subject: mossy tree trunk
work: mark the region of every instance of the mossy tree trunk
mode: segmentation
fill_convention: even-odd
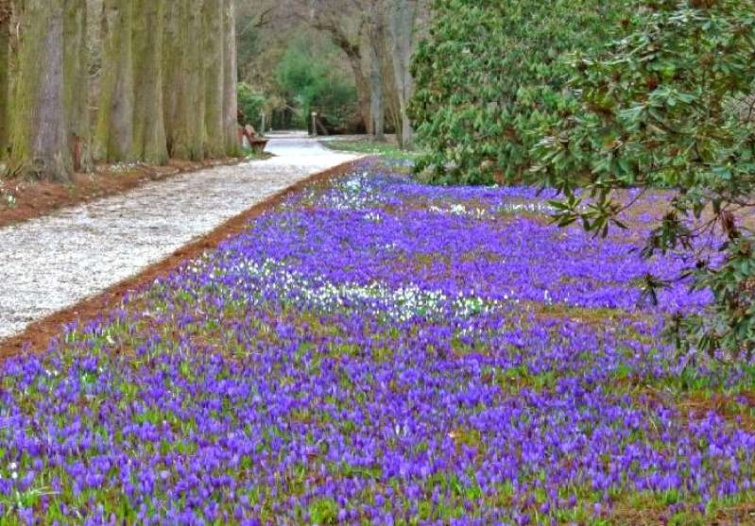
[[[131,43],[133,28],[133,0],[105,0],[102,17],[103,63],[97,128],[95,140],[97,160],[112,162],[129,161],[133,159],[134,90],[133,77],[133,60]]]
[[[163,54],[162,58],[163,80],[163,115],[168,153],[170,157],[186,157],[180,153],[185,147],[185,139],[179,136],[179,117],[178,113],[179,101],[183,94],[183,90],[176,89],[177,84],[184,59],[185,50],[179,45],[183,27],[182,15],[185,9],[186,0],[167,1],[164,11],[163,32]]]
[[[10,0],[0,0],[0,161],[6,157],[9,137],[8,131],[9,125],[9,114],[8,110],[9,106],[10,88],[9,80],[10,80],[9,70],[10,66],[10,30],[11,8]]]
[[[240,148],[237,131],[238,125],[238,113],[237,90],[238,77],[237,56],[236,17],[234,0],[224,0],[223,25],[223,47],[224,51],[223,72],[224,85],[223,106],[223,129],[225,144],[224,151],[226,155],[238,155]]]
[[[224,30],[226,0],[204,0],[202,17],[203,21],[202,34],[205,83],[204,87],[205,93],[205,121],[206,153],[208,157],[219,157],[223,155],[225,142],[223,123],[224,123],[224,90],[225,78],[224,74],[225,62],[224,50],[225,44],[223,36]]]
[[[167,162],[168,155],[163,113],[163,78],[162,71],[163,15],[165,0],[134,0],[135,15],[133,22],[133,32],[132,39],[134,100],[132,158],[152,164],[163,164]]]
[[[171,156],[181,159],[198,160],[205,158],[205,74],[203,64],[203,22],[204,0],[176,0],[171,2],[168,24],[164,33],[164,44],[163,63],[166,70],[166,76],[164,80],[164,95],[166,99],[166,124],[168,141]]]
[[[64,45],[64,107],[67,131],[68,145],[75,171],[90,171],[92,167],[90,123],[88,114],[89,70],[87,42],[87,0],[65,0]]]
[[[370,73],[371,115],[369,132],[376,141],[385,141],[384,129],[385,119],[384,75],[385,53],[385,28],[382,16],[377,6],[373,6],[372,17],[368,34],[370,57]]]
[[[67,142],[67,130],[64,106],[64,0],[26,0],[17,14],[21,39],[12,105],[11,145],[12,151],[10,161],[11,170],[20,174],[42,179],[64,182],[70,181],[73,167]]]
[[[396,92],[398,99],[400,118],[400,126],[396,126],[399,145],[406,150],[412,147],[413,137],[413,129],[408,113],[408,102],[413,92],[414,86],[413,78],[410,71],[412,54],[415,47],[415,24],[419,8],[417,0],[397,0],[391,7],[389,14],[389,24],[392,48],[390,55],[393,69]]]

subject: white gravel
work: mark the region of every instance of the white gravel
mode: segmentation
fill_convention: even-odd
[[[358,158],[357,156],[333,152],[299,134],[272,135],[266,151],[274,153],[277,157],[228,167],[219,167],[182,175],[163,181],[151,183],[127,193],[61,211],[51,215],[0,229],[0,339],[19,333],[30,323],[87,298],[163,259],[179,248],[260,202],[312,174]]]

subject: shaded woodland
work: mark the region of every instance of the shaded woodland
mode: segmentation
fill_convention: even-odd
[[[239,78],[265,99],[262,104],[268,115],[268,122],[275,121],[280,125],[297,123],[296,116],[305,121],[313,110],[321,117],[322,132],[366,132],[381,141],[387,132],[395,133],[400,144],[406,148],[411,145],[413,133],[406,107],[415,86],[410,72],[411,58],[429,22],[431,1],[425,0],[289,0],[277,2],[267,1],[239,4],[238,20]]]

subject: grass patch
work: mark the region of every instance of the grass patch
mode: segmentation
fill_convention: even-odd
[[[327,148],[336,151],[373,155],[380,156],[390,160],[407,161],[415,161],[421,154],[421,152],[401,149],[396,145],[388,142],[378,142],[367,139],[363,140],[352,140],[330,139],[328,140],[322,140],[321,143]]]

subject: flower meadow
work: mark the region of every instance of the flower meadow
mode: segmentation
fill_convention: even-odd
[[[704,292],[690,295],[682,282],[662,293],[656,306],[641,304],[638,283],[648,271],[670,276],[685,263],[674,258],[641,261],[635,250],[663,196],[648,196],[644,211],[631,218],[633,228],[598,240],[576,228],[560,229],[548,223],[548,197],[529,188],[443,188],[426,186],[403,174],[402,167],[367,159],[342,178],[312,185],[249,223],[247,230],[130,296],[99,319],[71,325],[45,355],[16,358],[3,364],[0,379],[0,521],[4,524],[706,524],[755,524],[755,366],[691,361],[661,343],[662,321],[667,314],[698,309],[710,299]]]

